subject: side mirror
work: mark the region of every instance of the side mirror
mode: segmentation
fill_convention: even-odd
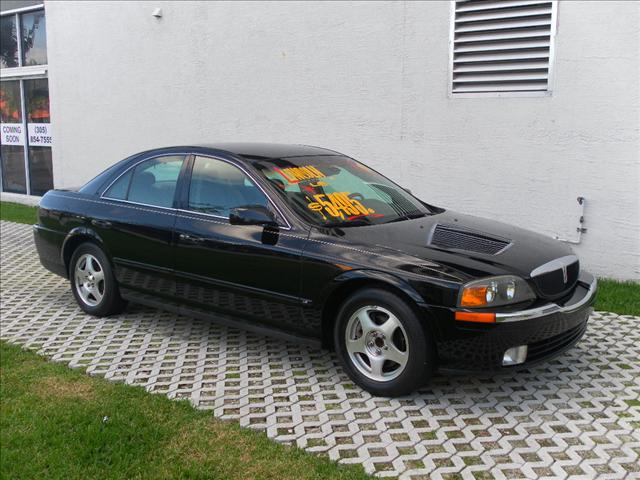
[[[229,221],[231,225],[251,225],[274,226],[278,225],[272,213],[265,207],[257,205],[233,208],[230,210]]]

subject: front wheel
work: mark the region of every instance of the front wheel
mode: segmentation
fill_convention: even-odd
[[[119,313],[123,310],[125,303],[120,296],[117,284],[107,257],[100,247],[92,243],[83,243],[73,253],[70,264],[69,275],[71,286],[75,299],[82,310],[92,315],[99,316],[106,316]]]
[[[402,299],[390,292],[375,288],[369,288],[360,291],[345,301],[340,310],[334,332],[334,344],[347,373],[353,381],[366,390],[376,395],[387,396],[397,396],[407,394],[423,385],[431,377],[434,367],[434,350],[431,342],[413,309]]]

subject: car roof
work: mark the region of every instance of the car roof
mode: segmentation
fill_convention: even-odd
[[[255,160],[260,159],[269,159],[303,156],[328,155],[342,155],[337,152],[324,148],[306,145],[296,144],[260,143],[213,143],[195,145],[193,147],[210,149],[230,153],[242,157]]]

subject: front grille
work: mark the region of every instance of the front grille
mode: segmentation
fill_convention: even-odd
[[[567,280],[565,284],[562,268],[533,277],[533,280],[539,292],[546,297],[557,297],[571,290],[576,284],[579,274],[579,262],[577,261],[567,266]]]
[[[431,245],[447,248],[464,250],[479,253],[494,255],[505,249],[511,243],[507,240],[493,237],[480,233],[447,226],[438,224],[433,233],[431,241]]]
[[[528,352],[526,362],[532,362],[544,358],[573,344],[581,338],[587,327],[587,322],[585,321],[576,326],[560,334],[532,344],[528,345]]]

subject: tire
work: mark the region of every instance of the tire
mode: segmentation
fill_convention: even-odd
[[[88,242],[78,246],[72,255],[69,267],[69,277],[72,291],[77,303],[84,312],[95,316],[102,317],[120,313],[124,308],[126,303],[121,297],[109,260],[101,248],[96,244]]]
[[[338,355],[349,377],[357,384],[374,395],[393,397],[408,394],[426,383],[432,376],[435,365],[435,349],[432,341],[413,309],[405,301],[389,291],[378,288],[368,288],[358,291],[344,302],[339,311],[334,330],[334,343]]]

